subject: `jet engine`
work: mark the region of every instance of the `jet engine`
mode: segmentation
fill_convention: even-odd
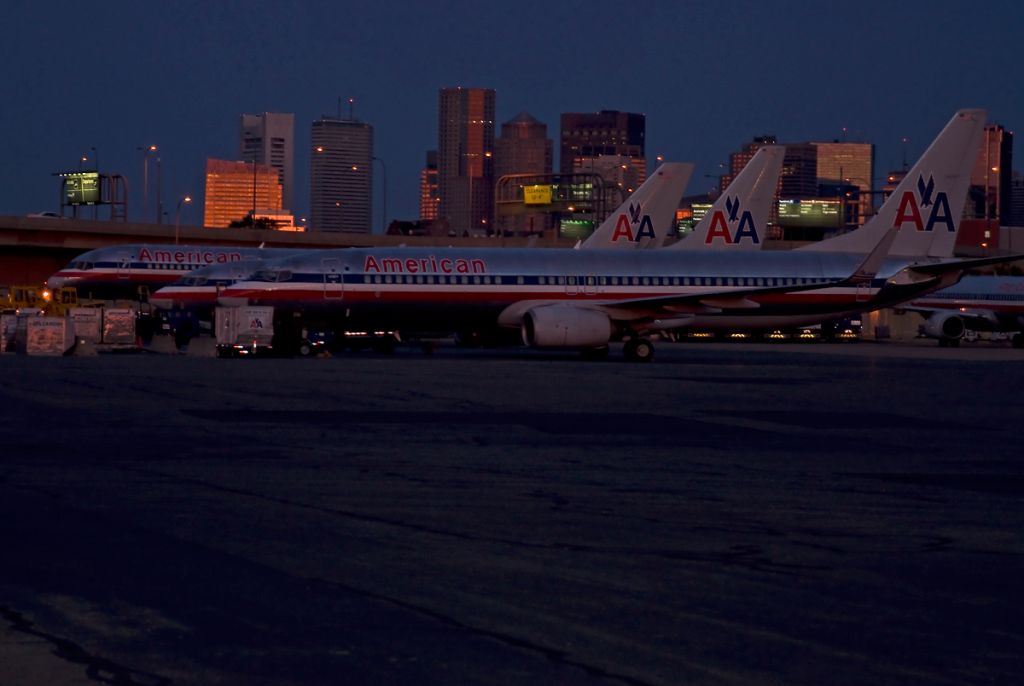
[[[955,340],[961,339],[964,335],[966,327],[963,318],[956,313],[950,312],[948,313],[936,313],[930,316],[924,323],[923,330],[927,336],[940,339]]]
[[[533,347],[599,347],[608,345],[613,329],[609,316],[600,311],[566,305],[545,305],[528,310],[523,316],[521,330],[524,343]]]

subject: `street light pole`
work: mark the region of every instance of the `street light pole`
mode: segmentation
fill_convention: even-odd
[[[382,208],[381,225],[382,229],[381,233],[383,236],[386,232],[387,194],[387,172],[385,162],[380,157],[372,157],[373,160],[380,162],[382,169]]]
[[[139,147],[136,149],[143,152],[143,193],[144,197],[143,204],[143,222],[148,212],[148,162],[150,154],[157,151],[157,145],[150,145],[146,147]]]
[[[161,171],[161,159],[158,155],[156,159],[157,189],[156,201],[157,217],[157,224],[162,224],[162,218],[163,212],[161,196],[161,188],[162,184]]]
[[[192,198],[188,195],[184,195],[179,201],[176,208],[175,231],[175,244],[179,244],[180,220],[181,210],[182,204],[191,204]]]

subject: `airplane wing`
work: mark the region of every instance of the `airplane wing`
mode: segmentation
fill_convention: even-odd
[[[791,279],[794,283],[770,286],[710,291],[690,294],[677,294],[603,303],[601,308],[606,310],[613,319],[630,319],[629,312],[682,313],[718,313],[735,309],[747,309],[759,307],[758,303],[750,297],[781,293],[791,293],[837,287],[858,287],[870,284],[883,263],[898,232],[898,227],[892,227],[846,278],[820,278],[810,277]]]
[[[676,294],[620,300],[595,300],[569,305],[574,309],[604,312],[610,320],[623,323],[647,322],[644,330],[662,330],[687,326],[696,314],[716,314],[733,310],[743,310],[760,307],[759,303],[750,297],[779,293],[793,293],[857,284],[849,278],[830,278],[800,279],[803,283],[764,287],[743,287],[727,289],[721,288],[698,293]],[[499,315],[498,322],[500,326],[511,327],[519,326],[528,311],[553,306],[548,300],[523,300],[509,306]]]
[[[979,267],[1016,261],[1024,259],[1024,254],[1011,254],[979,258],[969,258],[957,260],[949,260],[911,265],[907,269],[919,274],[931,276],[938,276],[953,271],[964,271]]]
[[[760,306],[751,297],[770,294],[803,292],[825,288],[854,287],[869,284],[874,278],[899,230],[894,228],[869,256],[847,278],[811,278],[799,279],[803,283],[766,287],[723,289],[698,293],[661,296],[597,303],[602,309],[626,312],[630,310],[640,311],[644,310],[674,312],[709,312],[716,313],[734,309],[748,309]],[[1024,255],[1017,254],[929,263],[909,266],[907,270],[936,278],[950,273],[963,272],[972,268],[1024,259]]]
[[[719,313],[727,310],[756,308],[760,306],[752,297],[780,293],[793,293],[847,285],[851,285],[849,279],[821,279],[800,279],[806,283],[776,286],[709,290],[700,293],[678,294],[624,300],[598,301],[590,305],[607,311],[615,320],[627,320],[641,318],[646,314],[652,316],[663,314],[688,313]]]

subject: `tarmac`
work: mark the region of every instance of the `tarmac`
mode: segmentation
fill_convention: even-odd
[[[217,359],[192,355],[116,354],[55,358],[0,355],[0,685],[97,684],[873,684],[1024,684],[1024,464],[1020,449],[1024,351],[988,344],[941,350],[932,344],[660,344],[653,364],[582,360],[570,353],[440,348],[432,355],[404,349],[391,358],[364,353],[317,359]]]

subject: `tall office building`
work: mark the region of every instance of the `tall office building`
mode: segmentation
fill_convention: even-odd
[[[357,120],[323,117],[312,123],[311,138],[311,171],[310,224],[313,231],[335,231],[357,233],[372,233],[373,143],[373,130],[371,125]]]
[[[547,126],[526,112],[522,112],[513,119],[502,124],[501,133],[495,144],[495,175],[498,182],[505,176],[528,174],[535,175],[548,175],[552,173],[553,157],[553,144],[547,135]],[[550,229],[555,217],[549,213],[533,212],[529,213],[495,217],[500,232],[514,234],[535,234]]]
[[[634,168],[638,185],[646,179],[645,138],[645,115],[641,114],[604,110],[596,113],[562,113],[560,123],[561,129],[560,172],[564,174],[595,169],[594,160],[604,156],[619,156],[628,159],[627,165]]]
[[[526,112],[522,112],[513,119],[502,124],[501,133],[495,144],[495,172],[497,177],[513,174],[548,174],[552,173],[553,157],[553,143],[547,136],[547,126]]]
[[[1024,226],[1024,175],[1015,171],[1012,176],[1011,187],[1011,209],[1009,217],[1004,221],[1004,225],[1011,226]]]
[[[277,170],[269,166],[247,162],[212,159],[207,159],[205,191],[204,227],[228,227],[233,222],[239,221],[255,212],[258,217],[262,212],[279,213],[282,209],[282,188]]]
[[[785,144],[786,149],[779,184],[779,196],[786,198],[815,198],[818,194],[817,150],[814,143],[800,143],[796,144]],[[719,186],[720,190],[724,190],[753,157],[760,147],[777,144],[776,136],[772,135],[758,136],[738,151],[730,154],[730,172],[720,177]]]
[[[493,212],[494,174],[493,168],[495,95],[494,89],[453,87],[439,89],[438,181],[440,200],[439,219],[447,221],[449,227],[460,235],[465,232],[476,234],[493,232]]]
[[[797,144],[787,144],[780,179],[780,192],[782,197],[789,198],[817,198],[819,194],[817,163],[817,151],[815,145],[811,143],[799,143]]]
[[[817,151],[816,163],[817,169],[817,182],[819,187],[828,185],[837,186],[856,186],[859,192],[858,215],[857,224],[862,225],[873,213],[872,200],[873,196],[874,154],[874,145],[869,143],[854,143],[833,141],[813,143]]]
[[[420,174],[420,191],[419,220],[424,221],[432,221],[438,219],[440,200],[438,178],[437,150],[429,150],[426,156],[426,164]]]
[[[991,124],[985,127],[983,142],[972,171],[970,196],[973,206],[974,218],[993,220],[1006,225],[1005,219],[1012,211],[1012,203],[1011,194],[1013,134],[998,124]]]
[[[270,166],[277,170],[282,187],[284,208],[295,210],[293,193],[294,171],[294,115],[290,113],[262,113],[260,114],[242,114],[240,121],[240,160]]]

